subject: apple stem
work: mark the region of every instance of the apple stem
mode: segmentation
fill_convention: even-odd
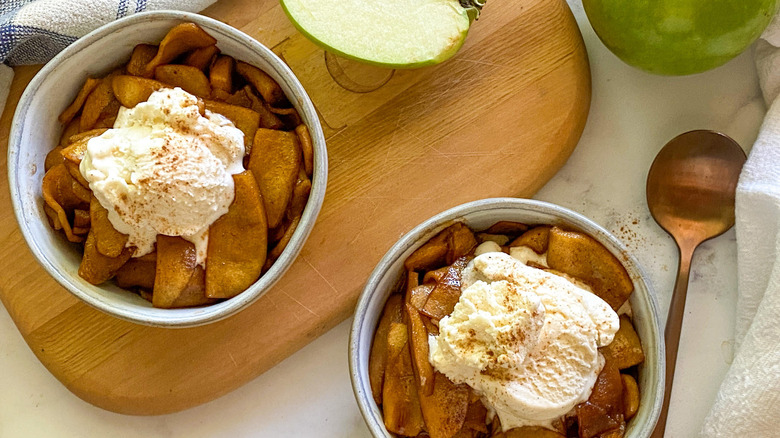
[[[478,19],[482,8],[485,4],[487,0],[460,0],[460,3],[463,8],[467,9],[467,12],[472,22]]]

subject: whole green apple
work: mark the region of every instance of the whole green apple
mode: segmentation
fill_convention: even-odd
[[[657,74],[680,75],[697,73],[722,65],[746,49],[764,30],[777,10],[780,0],[583,0],[584,9],[597,35],[608,48],[626,63]]]

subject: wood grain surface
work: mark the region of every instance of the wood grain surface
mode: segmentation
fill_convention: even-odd
[[[24,242],[13,216],[6,177],[0,180],[0,298],[35,355],[73,393],[96,406],[126,414],[151,415],[175,412],[217,398],[254,378],[352,314],[359,292],[375,264],[399,237],[426,218],[465,201],[498,196],[530,197],[564,164],[582,133],[590,105],[590,76],[587,55],[577,25],[564,0],[490,0],[458,55],[444,64],[419,70],[393,71],[358,65],[327,55],[295,31],[276,0],[224,0],[204,12],[248,33],[283,57],[299,77],[320,113],[327,139],[330,164],[327,196],[315,227],[296,263],[274,289],[238,315],[207,326],[188,329],[161,329],[137,325],[109,317],[77,300],[40,269]],[[0,124],[0,164],[6,172],[6,152],[10,122],[21,92],[40,67],[19,67]]]

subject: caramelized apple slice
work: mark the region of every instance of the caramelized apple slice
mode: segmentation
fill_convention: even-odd
[[[643,351],[640,340],[630,320],[626,315],[620,316],[620,326],[612,342],[608,345],[600,349],[605,358],[613,362],[620,369],[625,369],[643,362],[645,357]]]
[[[172,28],[166,35],[160,43],[157,53],[144,68],[142,76],[151,77],[154,73],[155,68],[160,65],[167,64],[180,55],[192,50],[217,44],[216,40],[194,23],[182,23]]]
[[[196,270],[196,251],[194,245],[180,237],[157,235],[157,257],[155,282],[153,292],[153,306],[164,308],[171,308],[190,282],[191,278]]]
[[[537,226],[525,232],[520,236],[511,242],[509,246],[511,247],[522,246],[526,246],[530,248],[538,254],[542,254],[547,251],[549,242],[549,234],[550,226]]]
[[[82,87],[73,101],[60,115],[58,119],[63,125],[68,125],[76,114],[80,111],[87,98],[96,87],[100,84],[101,79],[87,78]]]
[[[388,335],[388,351],[387,366],[383,386],[382,405],[385,425],[388,431],[406,436],[417,436],[423,429],[425,425],[422,414],[413,371],[406,324],[400,323],[391,323]]]
[[[269,228],[275,228],[280,222],[290,201],[301,163],[301,151],[296,134],[288,132],[271,130],[259,128],[255,136],[248,166],[257,180],[263,199],[267,215]]]
[[[142,76],[145,71],[145,66],[156,56],[159,46],[146,44],[138,44],[133,49],[130,60],[126,66],[127,73],[134,76]]]
[[[245,94],[250,101],[250,108],[254,111],[260,114],[260,127],[270,129],[278,130],[283,128],[284,124],[274,113],[272,113],[256,94],[250,86],[246,85],[244,89]]]
[[[150,290],[154,289],[154,284],[156,273],[156,252],[151,254],[137,258],[132,258],[125,263],[116,273],[115,277],[115,281],[118,286],[123,288],[140,287]]]
[[[627,272],[618,259],[596,240],[582,233],[566,231],[554,226],[549,233],[549,245],[547,259],[550,268],[560,271],[579,279],[591,286],[593,292],[609,304],[613,309],[617,311],[633,291],[633,284]]]
[[[496,223],[486,230],[482,231],[485,233],[492,234],[516,235],[525,231],[529,228],[526,224],[518,222],[506,221],[501,221]]]
[[[232,57],[224,55],[219,55],[211,66],[210,70],[209,79],[212,88],[226,92],[227,94],[231,94],[233,89],[232,78],[234,67],[234,60]]]
[[[72,177],[64,164],[60,164],[53,167],[46,172],[43,178],[42,185],[42,192],[45,204],[55,212],[59,222],[63,229],[69,241],[74,242],[81,242],[82,238],[74,234],[70,225],[66,211],[70,211],[77,208],[83,210],[88,203],[84,201],[84,194],[76,191],[87,191],[76,181]]]
[[[130,258],[133,252],[133,248],[125,248],[122,252],[119,257],[109,257],[105,256],[98,251],[95,240],[95,233],[91,230],[88,234],[84,246],[83,256],[78,270],[79,276],[91,284],[98,285],[112,278],[117,270],[121,268]]]
[[[307,176],[311,177],[313,172],[313,147],[311,137],[307,127],[303,124],[296,126],[295,131],[298,136],[302,151],[304,168]]]
[[[159,81],[167,85],[171,88],[178,87],[191,94],[205,98],[210,96],[211,92],[211,86],[208,79],[200,69],[185,65],[167,64],[158,66],[154,72],[154,78]]]
[[[479,398],[480,397],[472,397],[470,401],[463,427],[463,428],[467,428],[484,433],[488,433],[487,424],[487,409]]]
[[[198,68],[200,70],[205,72],[206,68],[211,65],[216,55],[220,53],[219,49],[215,45],[211,45],[194,50],[185,58],[184,63],[186,65]]]
[[[448,233],[447,240],[448,250],[445,261],[448,265],[453,263],[460,258],[468,254],[470,254],[477,245],[476,239],[472,231],[467,226],[462,223],[458,222],[447,229]]]
[[[447,273],[441,281],[437,283],[425,304],[421,312],[426,315],[437,320],[451,314],[461,295],[461,273],[470,260],[469,257],[462,257],[454,262],[448,269]]]
[[[204,100],[205,108],[210,111],[220,114],[230,120],[237,128],[243,132],[244,138],[245,153],[250,154],[254,139],[260,123],[260,115],[250,109],[239,106],[211,100]]]
[[[388,347],[388,335],[391,323],[400,323],[402,320],[402,310],[401,295],[395,294],[390,296],[386,303],[375,333],[369,356],[368,368],[369,374],[369,380],[373,397],[378,406],[382,403],[382,387],[385,375],[385,371],[387,363]]]
[[[241,61],[237,61],[235,67],[237,72],[250,84],[251,84],[268,104],[273,105],[284,100],[285,96],[280,86],[266,73],[256,67]]]
[[[404,265],[407,270],[414,271],[426,271],[438,268],[445,264],[447,253],[449,248],[447,243],[448,229],[445,229],[416,250],[405,260]]]
[[[112,88],[116,97],[123,107],[132,108],[139,103],[147,101],[150,95],[155,91],[167,87],[164,83],[151,79],[127,75],[120,75],[115,77],[112,83]]]
[[[422,310],[428,300],[431,293],[436,286],[432,284],[424,284],[413,288],[408,291],[407,296],[407,302],[413,306],[416,310]]]
[[[205,293],[205,270],[199,265],[198,265],[186,285],[178,296],[173,302],[170,307],[175,308],[190,307],[204,305],[213,303],[219,300],[207,297]]]
[[[595,383],[588,401],[577,405],[576,410],[579,429],[579,437],[584,438],[591,438],[620,427],[624,420],[623,393],[623,383],[619,370],[615,364],[607,360]]]
[[[429,396],[420,393],[420,404],[425,422],[425,426],[431,438],[451,438],[461,429],[465,421],[469,403],[469,387],[464,384],[456,385],[441,373],[435,371],[433,393]]]
[[[128,235],[121,233],[115,229],[108,217],[108,210],[102,206],[96,197],[92,196],[90,203],[90,220],[95,239],[96,249],[102,254],[108,257],[118,257],[124,250],[128,239]]]
[[[422,394],[427,396],[433,394],[434,379],[433,368],[428,359],[429,355],[428,333],[425,327],[420,314],[416,308],[407,303],[405,307],[408,323],[409,336],[413,362],[413,367],[418,386],[418,391]]]
[[[259,278],[266,258],[267,244],[267,232],[266,217],[260,193],[253,175],[248,170],[233,176],[235,191],[235,197],[226,214],[215,221],[209,229],[209,240],[207,252],[206,287],[206,296],[213,298],[230,298],[243,291]]]
[[[80,120],[80,131],[87,131],[93,129],[101,115],[116,99],[112,87],[113,79],[118,75],[114,72],[100,80],[100,82],[88,96],[84,103]],[[117,104],[114,108],[118,111],[119,106]]]
[[[638,385],[635,379],[631,376],[627,374],[621,374],[624,390],[624,400],[625,420],[628,421],[635,415],[638,410],[640,401]]]

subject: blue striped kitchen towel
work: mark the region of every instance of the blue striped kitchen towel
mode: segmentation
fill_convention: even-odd
[[[215,0],[0,0],[0,61],[9,65],[44,63],[77,39],[104,24],[131,14],[147,10],[173,9],[198,12],[210,4]]]

